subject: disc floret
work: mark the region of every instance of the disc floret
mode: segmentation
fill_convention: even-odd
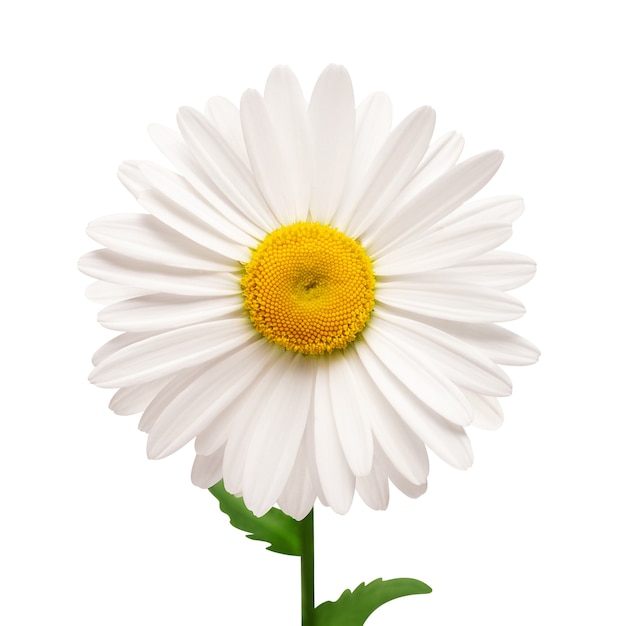
[[[241,283],[245,307],[255,328],[269,341],[280,345],[289,350],[306,354],[322,354],[345,348],[356,339],[369,320],[374,304],[375,279],[371,261],[361,243],[330,226],[314,222],[299,222],[272,230],[252,253],[250,260],[245,266]]]

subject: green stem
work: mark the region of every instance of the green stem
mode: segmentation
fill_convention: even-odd
[[[302,625],[303,626],[314,626],[314,527],[313,508],[308,515],[301,522],[302,543],[301,572]]]

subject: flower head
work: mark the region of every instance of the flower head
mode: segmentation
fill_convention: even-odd
[[[108,304],[98,316],[103,326],[123,332],[96,352],[91,380],[102,387],[118,388],[110,407],[119,414],[143,413],[139,427],[148,433],[148,456],[162,459],[195,438],[194,483],[205,488],[221,480],[259,516],[276,503],[298,520],[310,510],[316,498],[339,512],[348,511],[355,489],[371,508],[386,508],[390,481],[412,498],[425,492],[428,469],[427,447],[454,467],[468,468],[473,458],[465,427],[497,428],[503,418],[497,398],[510,394],[510,380],[499,366],[533,363],[539,354],[532,344],[495,324],[522,316],[523,306],[506,292],[525,283],[534,275],[534,263],[522,255],[494,250],[511,236],[511,224],[524,209],[517,197],[499,197],[466,202],[494,176],[503,154],[493,150],[458,163],[463,138],[452,132],[431,143],[435,114],[428,106],[415,110],[392,130],[390,100],[382,93],[373,93],[356,108],[350,78],[343,67],[330,66],[320,75],[308,105],[291,70],[278,66],[269,76],[264,95],[252,90],[244,92],[239,110],[223,98],[211,98],[204,113],[185,107],[178,114],[179,132],[151,126],[151,136],[178,173],[148,162],[125,162],[118,175],[148,213],[115,215],[91,222],[87,232],[105,248],[83,256],[79,268],[97,279],[89,295]]]

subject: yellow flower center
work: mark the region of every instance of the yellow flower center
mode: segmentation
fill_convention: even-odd
[[[268,234],[253,252],[250,260],[245,266],[241,283],[245,307],[255,328],[269,341],[280,345],[287,349],[305,354],[323,354],[347,347],[363,329],[374,306],[374,293],[375,279],[371,261],[360,243],[328,225],[308,222],[300,222],[288,226],[284,226]]]

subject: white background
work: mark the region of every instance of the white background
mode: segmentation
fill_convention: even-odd
[[[190,484],[191,447],[159,463],[147,461],[136,418],[115,416],[106,409],[110,393],[87,385],[91,353],[110,336],[95,323],[97,308],[82,297],[89,280],[76,271],[76,257],[97,246],[83,234],[86,223],[99,215],[135,210],[135,202],[116,180],[117,165],[126,158],[161,159],[144,130],[151,121],[173,126],[178,105],[201,107],[210,95],[223,94],[236,102],[245,87],[260,88],[273,65],[286,62],[296,71],[307,95],[327,62],[343,63],[350,70],[358,100],[376,89],[388,92],[395,104],[396,122],[418,105],[431,104],[438,112],[437,135],[453,129],[465,133],[467,156],[489,148],[503,148],[507,159],[487,192],[523,194],[527,208],[506,248],[534,256],[540,268],[534,281],[516,293],[527,305],[528,315],[510,326],[539,345],[544,355],[537,366],[509,370],[516,389],[505,403],[505,425],[497,432],[471,431],[477,461],[469,472],[458,472],[433,459],[429,491],[417,502],[393,492],[388,512],[371,512],[358,502],[344,518],[321,508],[317,512],[317,599],[336,599],[344,588],[379,577],[409,576],[423,579],[435,589],[430,596],[402,598],[382,607],[367,626],[624,624],[625,544],[624,321],[623,317],[625,144],[624,37],[618,2],[450,2],[371,2],[111,1],[22,2],[0,16],[2,73],[1,126],[2,377],[0,623],[14,625],[61,623],[67,625],[299,624],[298,559],[271,554],[230,526],[211,496]]]

